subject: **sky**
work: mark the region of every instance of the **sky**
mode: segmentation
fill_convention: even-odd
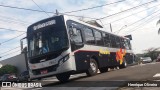
[[[56,10],[61,13],[77,10],[83,9],[96,6],[107,4],[119,1],[123,1],[121,0],[34,0],[34,2],[31,0],[0,0],[0,44],[1,42],[0,49],[0,60],[2,60],[16,55],[20,53],[20,47],[13,50],[10,49],[20,46],[20,39],[21,39],[27,35],[22,33],[26,32],[28,26],[40,20],[53,16]],[[157,22],[160,18],[160,0],[154,0],[155,1],[151,3],[122,13],[105,18],[96,22],[99,22],[104,27],[107,32],[111,32],[110,30],[109,23],[111,23],[112,27],[113,33],[115,33],[122,36],[129,35],[131,34],[133,39],[131,42],[134,53],[143,53],[146,49],[154,47],[155,48],[160,47],[160,35],[158,35],[158,27],[156,24]],[[107,16],[126,10],[134,7],[148,2],[153,1],[153,0],[124,0],[123,2],[115,3],[117,4],[108,5],[101,7],[88,10],[70,13],[66,14],[72,15],[83,16],[85,21],[92,20],[84,17],[99,18]],[[15,9],[13,8],[1,7],[1,5],[24,8],[30,9],[41,10],[48,12],[54,12],[46,14],[45,12],[28,11],[26,10]],[[11,31],[3,29],[2,28],[12,29],[14,30],[25,31],[23,32]],[[21,36],[12,40],[11,40],[10,39],[15,37],[19,35],[21,35]],[[74,18],[78,19],[81,17],[75,17]],[[10,40],[11,41],[6,42],[4,42],[8,40]],[[11,50],[11,51],[8,52],[8,50]]]

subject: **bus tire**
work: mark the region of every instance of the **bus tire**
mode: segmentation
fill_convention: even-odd
[[[70,74],[66,73],[60,73],[62,74],[57,74],[56,77],[59,81],[63,83],[63,82],[67,82],[69,80],[70,76]]]
[[[98,71],[98,67],[97,63],[95,59],[91,58],[90,61],[90,66],[88,70],[86,72],[87,76],[91,76],[96,75]]]
[[[119,67],[119,69],[122,69],[127,67],[127,63],[125,58],[124,57],[124,61]]]
[[[101,73],[104,73],[108,71],[108,68],[106,67],[101,68],[99,69]]]

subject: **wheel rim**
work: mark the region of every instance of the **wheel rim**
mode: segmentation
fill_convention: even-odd
[[[93,72],[96,72],[96,67],[95,63],[91,62],[90,61],[90,66]]]

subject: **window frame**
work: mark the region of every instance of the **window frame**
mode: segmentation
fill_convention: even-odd
[[[83,29],[84,36],[85,44],[91,45],[95,45],[96,44],[95,39],[95,38],[94,34],[93,29],[92,29],[89,27],[84,26],[84,31]],[[89,44],[87,40],[88,36],[93,38],[93,42],[94,40],[93,44],[92,42],[90,43]],[[92,36],[88,35],[87,35],[86,31],[89,30],[91,30]],[[86,29],[87,29],[87,30],[86,30]]]
[[[104,46],[104,42],[102,34],[102,32],[95,29],[93,30],[95,39],[95,45],[100,46]],[[97,32],[98,32],[100,36],[100,37],[97,37],[96,31]],[[98,44],[98,40],[101,42],[99,43]],[[100,38],[98,39],[96,38]]]

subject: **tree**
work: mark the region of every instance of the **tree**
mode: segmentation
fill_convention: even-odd
[[[2,66],[0,69],[0,75],[7,74],[14,74],[12,73],[17,74],[18,71],[16,67],[11,65],[7,65],[9,64]]]
[[[159,50],[160,48],[150,48],[146,50],[143,51],[145,51],[144,56],[145,57],[151,57],[152,60],[156,59],[158,56],[160,52]]]

